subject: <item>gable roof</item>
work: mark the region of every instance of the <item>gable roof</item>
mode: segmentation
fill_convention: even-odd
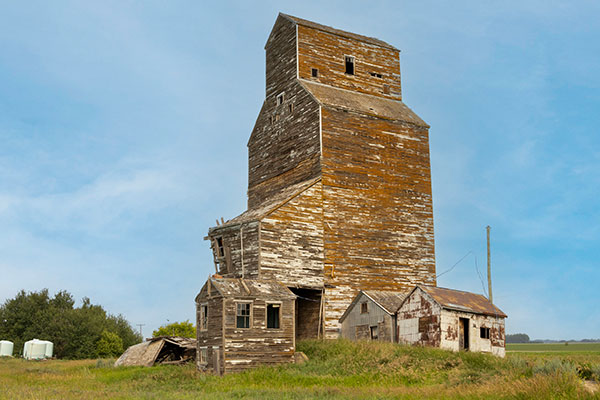
[[[321,177],[317,177],[287,187],[282,190],[265,201],[258,207],[244,211],[242,214],[227,221],[223,224],[209,228],[209,232],[228,226],[232,226],[247,222],[260,220],[295,198],[297,196],[321,180]]]
[[[204,291],[204,289],[209,283],[211,286],[211,290],[215,290],[223,297],[229,298],[234,297],[250,298],[265,297],[276,299],[283,299],[287,298],[292,299],[296,297],[287,287],[276,281],[272,280],[245,279],[237,278],[223,278],[214,276],[209,278],[207,282],[196,298],[197,302]]]
[[[373,290],[365,291],[361,290],[356,296],[340,318],[339,320],[340,324],[347,316],[355,306],[363,294],[370,299],[386,312],[390,315],[395,314],[398,309],[410,292],[384,291],[379,291]]]
[[[428,294],[443,308],[451,310],[467,312],[505,318],[508,316],[482,295],[469,292],[445,288],[440,287],[426,286],[418,285],[413,291],[419,288]]]
[[[401,101],[343,89],[304,80],[299,80],[303,87],[312,94],[315,99],[322,105],[354,111],[386,119],[401,121],[428,128],[430,126]]]
[[[283,13],[279,13],[279,17],[280,16],[300,25],[330,33],[339,36],[344,37],[363,42],[394,50],[399,51],[397,48],[382,40],[375,38],[361,35],[341,30],[328,26],[320,24]]]
[[[386,291],[372,290],[362,292],[378,304],[386,311],[390,314],[394,314],[398,309],[403,302],[406,297],[408,296],[409,292]]]

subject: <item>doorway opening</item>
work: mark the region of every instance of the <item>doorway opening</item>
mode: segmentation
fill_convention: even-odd
[[[467,318],[459,318],[459,349],[461,350],[468,351],[469,349],[469,319]]]
[[[319,329],[320,325],[320,320],[322,320],[321,309],[321,290],[297,288],[288,288],[297,296],[296,301],[295,314],[296,340],[319,338],[319,332],[322,336],[323,332]]]

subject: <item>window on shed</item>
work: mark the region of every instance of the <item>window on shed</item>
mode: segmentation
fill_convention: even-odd
[[[270,329],[279,329],[280,327],[280,313],[281,305],[279,304],[267,304],[267,328]]]
[[[279,105],[283,104],[284,100],[284,93],[282,93],[277,96],[277,105]]]
[[[311,71],[311,76],[315,78],[319,77],[318,76],[318,69],[316,68],[312,68]]]
[[[368,313],[368,303],[366,302],[362,302],[360,306],[360,313],[363,314]]]
[[[431,316],[427,316],[425,317],[420,317],[418,323],[418,328],[419,333],[423,333],[428,331],[429,325],[431,324],[432,320]]]
[[[355,71],[354,61],[354,57],[352,56],[345,56],[345,73],[350,75],[354,75]]]
[[[219,257],[225,256],[224,255],[223,239],[222,237],[218,237],[216,238],[217,248],[217,253]]]
[[[237,303],[236,324],[236,328],[250,328],[250,317],[251,303]]]
[[[202,364],[206,364],[207,362],[207,350],[209,350],[205,347],[201,348],[200,349],[200,358],[199,362]]]
[[[480,329],[480,337],[484,339],[490,339],[490,328],[482,327]]]
[[[206,304],[201,304],[200,307],[200,318],[199,320],[200,330],[207,330],[208,326],[208,305]]]

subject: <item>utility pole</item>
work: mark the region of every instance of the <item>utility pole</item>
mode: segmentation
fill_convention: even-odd
[[[489,301],[493,303],[492,296],[492,290],[491,269],[491,262],[490,241],[490,232],[491,228],[489,225],[486,227],[487,235],[487,267],[488,289]]]
[[[139,327],[140,335],[142,338],[143,341],[142,327],[146,325],[144,324],[135,324]]]

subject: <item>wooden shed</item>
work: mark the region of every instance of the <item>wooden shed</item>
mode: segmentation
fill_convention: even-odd
[[[219,374],[237,371],[263,364],[276,364],[294,361],[295,343],[294,321],[296,296],[286,287],[275,281],[234,278],[226,278],[210,277],[196,298],[197,320],[197,365],[199,369],[210,370]]]
[[[400,343],[418,344],[437,347],[456,351],[463,350],[468,351],[487,352],[504,358],[505,352],[505,321],[506,315],[486,298],[479,294],[444,288],[418,285],[410,293],[403,302],[397,313],[397,320]]]
[[[406,297],[408,292],[378,291],[370,290],[368,291],[360,291],[340,319],[342,337],[353,340],[377,340],[382,341],[397,342],[397,333],[396,312]]]

